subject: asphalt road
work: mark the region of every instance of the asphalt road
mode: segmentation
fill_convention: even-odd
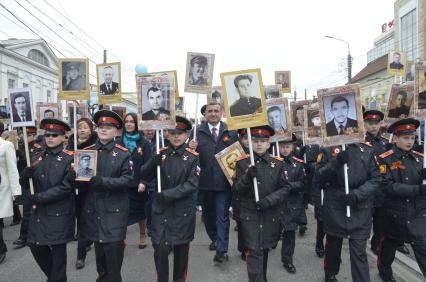
[[[197,219],[196,238],[191,244],[188,274],[188,281],[205,282],[230,281],[247,281],[247,275],[245,262],[241,260],[236,248],[236,233],[233,229],[235,224],[232,220],[231,224],[229,256],[229,262],[219,265],[212,262],[214,252],[208,251],[209,240],[198,215]],[[297,234],[294,261],[297,270],[297,274],[288,274],[282,266],[280,260],[280,254],[281,242],[276,249],[271,251],[269,259],[268,281],[324,281],[323,260],[317,257],[314,251],[316,226],[312,212],[308,210],[309,229],[303,238]],[[44,275],[36,264],[28,248],[13,250],[12,243],[19,235],[19,226],[4,228],[4,236],[9,250],[5,262],[0,265],[0,281],[14,282],[33,281],[31,282],[46,281]],[[153,250],[151,246],[143,250],[138,250],[138,227],[134,225],[128,228],[124,263],[122,269],[123,281],[133,282],[140,281],[156,281],[156,275],[153,257]],[[76,242],[70,242],[68,246],[68,263],[67,267],[68,281],[95,281],[97,274],[94,254],[93,250],[89,252],[86,261],[86,268],[77,271],[74,266],[76,258]],[[348,245],[346,241],[342,251],[342,261],[341,270],[338,276],[339,281],[351,281]],[[395,265],[394,270],[398,281],[424,281],[421,277],[404,266]],[[369,259],[371,281],[381,281],[376,270],[376,258],[370,254]],[[10,225],[10,219],[5,219],[5,224]],[[170,256],[170,264],[172,261],[172,256]]]

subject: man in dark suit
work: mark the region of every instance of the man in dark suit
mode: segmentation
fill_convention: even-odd
[[[230,106],[230,113],[231,117],[253,114],[260,111],[261,113],[261,99],[256,97],[252,97],[250,91],[251,84],[253,79],[251,75],[237,75],[234,80],[234,84],[239,94],[240,98],[236,101]]]
[[[152,87],[148,89],[147,94],[148,100],[151,108],[152,109],[142,114],[142,120],[158,120],[159,116],[162,114],[170,115],[170,112],[163,107],[164,101],[163,93],[162,93],[161,89],[160,89],[156,87]]]
[[[391,118],[407,118],[409,114],[411,108],[406,105],[407,99],[407,92],[404,90],[399,90],[396,97],[395,102],[395,108],[389,110],[388,117]]]
[[[394,52],[393,55],[393,61],[390,65],[391,70],[392,69],[396,69],[400,70],[404,68],[404,65],[400,63],[401,58],[401,54],[398,52]]]
[[[27,103],[26,98],[23,94],[19,93],[13,99],[13,108],[14,106],[13,115],[13,121],[16,122],[20,122],[31,121],[32,117],[29,103]]]
[[[104,83],[100,85],[100,91],[101,95],[112,95],[117,94],[115,93],[119,91],[119,83],[112,81],[113,77],[113,68],[110,66],[106,66],[104,69]]]
[[[346,134],[348,130],[352,130],[352,132],[357,132],[358,128],[357,121],[350,118],[348,118],[349,106],[349,101],[345,97],[341,96],[336,96],[331,102],[331,112],[334,118],[326,124],[326,132],[328,137],[337,135]]]

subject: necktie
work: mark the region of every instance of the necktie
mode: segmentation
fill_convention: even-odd
[[[217,128],[213,127],[212,130],[212,135],[215,142],[216,144],[218,140]]]
[[[24,113],[21,117],[22,121],[26,121]]]
[[[110,92],[110,85],[107,85],[107,92]]]
[[[340,135],[344,134],[344,126],[343,125],[339,125],[339,131],[340,129],[339,134]]]

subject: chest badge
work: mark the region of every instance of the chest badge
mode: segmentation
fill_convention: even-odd
[[[113,157],[115,157],[119,154],[117,152],[113,151],[112,154]]]
[[[272,169],[273,168],[275,167],[275,162],[272,161],[270,165]]]
[[[287,181],[288,179],[288,171],[286,171],[288,170],[284,171],[284,174]]]
[[[143,151],[141,147],[138,147],[137,150],[138,155],[143,155]]]
[[[359,147],[361,152],[364,152],[364,148],[360,147]]]
[[[58,156],[57,159],[57,161],[62,161],[62,156]]]
[[[415,159],[418,164],[419,162],[419,158],[416,157]]]
[[[188,156],[187,155],[183,155],[183,160],[186,161],[188,160]]]
[[[34,148],[31,148],[30,151],[32,154],[34,152]]]

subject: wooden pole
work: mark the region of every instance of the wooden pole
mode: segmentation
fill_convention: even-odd
[[[161,172],[160,165],[158,165],[157,168],[157,190],[160,194],[161,190]],[[160,130],[156,130],[156,154],[158,155],[160,152],[160,145],[159,138]]]
[[[349,194],[348,174],[348,167],[346,162],[344,165],[344,172],[345,190],[345,194]],[[346,206],[346,212],[348,219],[350,216],[350,206]],[[342,151],[344,151],[346,150],[346,146],[344,143],[342,146]]]
[[[250,162],[253,167],[255,165],[254,158],[253,148],[251,134],[250,128],[247,128],[247,135],[249,143],[249,144]],[[255,178],[253,178],[254,191],[255,195],[255,201],[258,202],[259,200],[259,195],[258,190],[257,179]]]
[[[194,129],[193,139],[196,141],[197,128],[198,122],[198,116],[199,100],[199,95],[197,92],[196,97],[196,106],[195,119],[194,124],[195,122]]]

